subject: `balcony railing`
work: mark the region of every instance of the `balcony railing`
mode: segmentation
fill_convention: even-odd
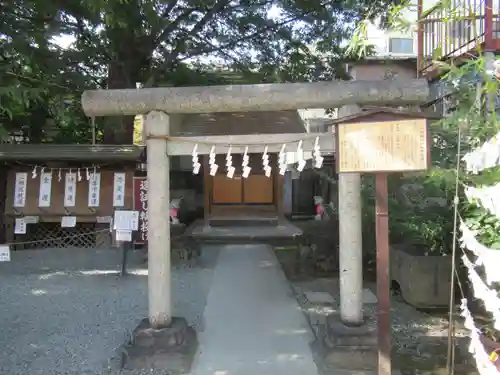
[[[428,11],[422,13],[421,0],[419,0],[419,12],[418,45],[419,73],[424,74],[433,68],[435,60],[447,61],[459,58],[470,58],[479,46],[484,50],[496,51],[500,45],[496,42],[500,36],[498,25],[500,0],[451,0],[453,13],[448,9],[443,9],[438,5]]]

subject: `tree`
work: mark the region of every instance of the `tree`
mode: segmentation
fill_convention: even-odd
[[[8,21],[1,33],[15,39],[29,35],[27,40],[42,38],[45,42],[37,44],[41,50],[49,50],[55,47],[47,42],[54,35],[61,33],[73,36],[76,42],[58,57],[69,69],[92,78],[96,86],[112,89],[135,88],[137,81],[149,86],[161,84],[186,84],[177,75],[198,70],[211,60],[242,72],[247,79],[267,81],[286,80],[328,78],[335,75],[336,67],[334,63],[343,53],[342,42],[348,38],[358,20],[367,17],[373,18],[388,9],[387,2],[394,3],[400,0],[357,1],[347,0],[176,0],[93,0],[82,2],[45,2],[41,0],[7,0],[3,8],[4,19]],[[131,143],[133,119],[123,118],[105,123],[103,136],[106,143]],[[272,16],[275,9],[280,9],[280,17]],[[321,58],[321,52],[328,52],[328,58]],[[310,45],[315,45],[315,50],[311,51]]]
[[[0,27],[0,128],[5,136],[16,134],[34,143],[70,136],[72,141],[90,141],[90,131],[87,120],[79,108],[79,97],[82,90],[91,87],[91,77],[83,75],[77,64],[71,62],[71,54],[63,50],[53,42],[52,37],[58,35],[61,31],[44,12],[44,8],[35,2],[26,2],[21,5],[11,2],[3,2]],[[75,133],[79,135],[75,140]]]

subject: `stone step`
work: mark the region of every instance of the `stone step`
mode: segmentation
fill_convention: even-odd
[[[358,348],[343,346],[339,346],[337,347],[328,349],[325,353],[324,358],[325,365],[330,368],[341,370],[358,371],[376,371],[378,362],[378,354],[376,349],[362,350]]]
[[[377,347],[377,334],[376,327],[374,327],[369,324],[365,324],[359,327],[347,326],[342,323],[338,314],[332,314],[327,319],[327,328],[325,342],[329,347],[343,346],[362,349],[365,348]]]
[[[214,218],[210,219],[210,226],[215,227],[261,227],[278,226],[278,217],[265,218],[261,218],[257,217],[253,218],[252,217],[244,218],[236,218],[227,217],[223,218]]]

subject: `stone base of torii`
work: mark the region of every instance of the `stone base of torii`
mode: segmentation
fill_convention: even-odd
[[[145,128],[147,136],[148,208],[148,281],[149,315],[134,332],[135,344],[128,353],[137,355],[133,367],[174,366],[171,370],[180,373],[189,371],[190,359],[196,346],[196,335],[183,318],[172,318],[171,293],[170,229],[169,215],[169,155],[191,155],[192,145],[170,147],[166,138],[169,134],[169,114],[278,110],[289,110],[307,108],[337,108],[347,105],[400,105],[419,104],[425,101],[429,94],[428,83],[424,80],[388,80],[384,81],[363,81],[221,86],[88,91],[83,94],[82,101],[84,112],[90,117],[146,114]],[[363,324],[362,285],[361,208],[359,199],[360,179],[359,174],[346,174],[339,177],[339,195],[340,250],[341,320],[346,326]],[[287,135],[277,134],[273,135],[265,134],[266,139],[272,138],[277,143],[282,139],[286,143]],[[208,154],[208,150],[199,150],[200,154]]]

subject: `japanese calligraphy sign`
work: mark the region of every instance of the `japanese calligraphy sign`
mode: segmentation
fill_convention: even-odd
[[[27,176],[27,172],[21,172],[16,174],[14,190],[14,197],[13,206],[16,207],[24,207],[26,203]]]
[[[64,203],[64,207],[74,207],[76,204],[76,187],[77,189],[76,180],[76,173],[69,172],[71,173],[66,173],[65,178],[65,182]]]
[[[15,220],[14,233],[17,234],[26,234],[27,230],[27,226],[25,220],[22,218],[16,218]]]
[[[123,207],[125,204],[125,182],[126,174],[124,173],[114,173],[114,177],[113,198],[113,207]]]
[[[98,171],[97,173],[92,173],[90,176],[89,184],[88,197],[88,207],[99,207],[100,203],[100,185],[101,175]]]
[[[6,262],[10,261],[11,257],[10,256],[10,249],[9,245],[0,245],[0,262]]]
[[[134,210],[139,211],[139,219],[137,236],[135,242],[139,244],[147,243],[148,237],[148,201],[147,203],[148,195],[148,186],[147,177],[138,177],[134,179]]]
[[[429,159],[428,129],[426,119],[411,119],[407,120],[387,121],[368,123],[364,122],[358,123],[344,123],[338,125],[338,172],[386,172],[417,171],[426,170],[429,165]]]
[[[39,195],[38,206],[43,208],[47,208],[50,207],[51,203],[51,199],[52,177],[52,173],[50,172],[44,173],[46,172],[40,174],[40,182]]]
[[[139,212],[131,210],[116,210],[114,215],[114,219],[113,221],[115,230],[135,231],[139,230]]]

